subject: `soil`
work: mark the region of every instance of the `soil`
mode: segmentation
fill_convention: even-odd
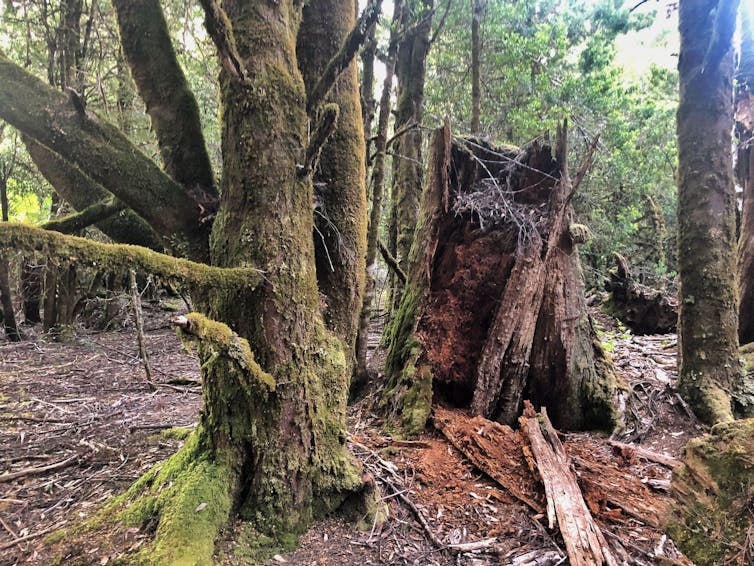
[[[193,427],[201,404],[198,363],[191,353],[183,350],[169,323],[180,303],[145,302],[147,343],[157,390],[150,393],[138,355],[135,331],[127,317],[116,331],[100,332],[78,326],[64,339],[53,340],[26,326],[23,343],[0,343],[0,564],[48,564],[53,560],[43,535],[91,515],[102,502],[125,489],[147,469],[179,448],[181,427]],[[562,539],[556,530],[548,530],[546,515],[533,510],[476,467],[436,429],[408,442],[387,435],[376,407],[379,391],[375,391],[349,409],[349,446],[378,482],[390,518],[364,531],[335,518],[316,524],[302,537],[297,551],[274,556],[267,564],[327,565],[406,564],[433,565],[527,564],[524,557],[552,560],[536,564],[565,563]],[[686,442],[706,430],[690,416],[675,392],[675,335],[637,337],[620,330],[610,318],[599,315],[603,340],[631,391],[626,431],[613,441],[631,442],[672,457],[679,457]],[[666,503],[670,468],[641,459],[596,433],[565,434],[565,442],[592,513],[607,534],[608,543],[623,547],[627,564],[655,564],[663,557],[686,563],[654,523],[650,510],[644,521],[611,500],[600,478],[633,487],[635,481],[658,486],[648,497],[651,505]],[[243,525],[231,525],[216,548],[218,564],[247,564],[239,541]],[[90,540],[85,553],[93,564],[106,564],[128,551],[134,538],[118,550]],[[379,341],[371,339],[370,363],[379,384],[385,353],[374,349]],[[462,428],[469,422],[460,411],[454,418]],[[477,542],[476,551],[459,545]]]

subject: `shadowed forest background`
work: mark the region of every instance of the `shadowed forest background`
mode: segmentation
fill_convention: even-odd
[[[520,0],[308,0],[4,0],[0,9],[0,307],[6,340],[0,344],[0,420],[4,442],[0,500],[0,563],[141,564],[752,564],[753,556],[754,357],[754,151],[754,11],[748,0]]]

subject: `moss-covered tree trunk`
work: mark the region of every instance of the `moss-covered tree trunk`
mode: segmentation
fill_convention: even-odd
[[[208,256],[213,267],[172,258],[134,247],[107,246],[68,236],[16,226],[0,232],[12,246],[59,255],[113,270],[138,266],[185,283],[202,314],[195,313],[175,320],[187,341],[196,342],[202,364],[204,405],[196,431],[174,457],[149,472],[112,506],[105,519],[123,520],[128,526],[155,527],[155,542],[144,547],[133,560],[151,564],[211,564],[215,537],[231,516],[246,518],[260,535],[259,544],[289,544],[315,519],[348,504],[364,503],[366,483],[346,447],[345,416],[349,374],[342,341],[327,331],[321,314],[313,238],[313,183],[299,170],[308,149],[307,95],[295,51],[303,7],[294,0],[260,3],[249,0],[203,1],[209,30],[221,56],[222,138],[223,168],[221,197],[210,235],[197,199],[136,150],[112,126],[49,89],[0,55],[0,114],[32,138],[71,161],[141,215],[164,239],[184,245],[172,248],[198,260]],[[363,192],[363,144],[358,98],[348,111],[356,117],[349,141],[362,165],[355,173]],[[352,13],[354,4],[338,1],[337,8]],[[363,239],[364,226],[354,219],[355,232]],[[115,177],[133,173],[126,187]],[[353,279],[363,276],[363,263]],[[352,67],[346,79],[355,81]]]
[[[367,223],[365,145],[357,66],[355,58],[336,81],[324,102],[337,104],[339,110],[336,129],[324,146],[313,178],[315,189],[315,253],[319,290],[324,296],[324,316],[327,327],[343,340],[349,352],[348,359],[350,365],[355,357],[354,348],[364,288],[366,239]],[[315,87],[330,59],[336,55],[356,22],[356,7],[353,0],[313,0],[304,7],[301,28],[298,34],[297,59],[306,89],[309,93]],[[312,128],[320,116],[314,114]]]
[[[420,219],[411,253],[411,267],[408,282],[392,327],[387,362],[388,385],[383,399],[409,433],[423,428],[433,401],[469,408],[470,412],[511,424],[517,420],[524,398],[546,407],[560,426],[571,428],[613,428],[619,418],[616,408],[621,389],[597,341],[586,310],[581,270],[575,246],[583,241],[585,229],[571,223],[571,197],[575,188],[567,174],[564,131],[559,136],[555,158],[548,145],[533,145],[523,150],[490,147],[477,140],[452,140],[448,126],[434,133],[428,183],[423,196]]]
[[[369,326],[376,287],[376,282],[373,274],[376,264],[379,235],[383,209],[387,152],[387,138],[392,105],[392,92],[397,50],[398,24],[403,7],[403,0],[395,0],[393,11],[393,22],[390,41],[385,62],[385,71],[379,105],[378,120],[374,142],[375,152],[373,162],[371,179],[372,195],[368,226],[365,264],[368,270],[363,304],[360,312],[358,332],[356,344],[356,369],[352,386],[352,393],[356,394],[368,382],[367,367],[367,345]]]
[[[9,272],[9,265],[6,257],[0,255],[0,304],[2,315],[2,322],[7,338],[12,341],[20,341],[20,334],[17,326],[14,307],[12,299]],[[8,177],[3,169],[0,173],[0,210],[2,222],[8,222],[9,216],[9,208],[7,188],[7,183]]]
[[[427,58],[429,52],[434,2],[430,0],[407,0],[403,6],[400,23],[400,34],[395,71],[398,91],[396,100],[394,130],[399,133],[406,128],[411,128],[393,142],[393,175],[390,224],[389,251],[396,258],[401,269],[406,273],[409,260],[409,254],[418,217],[423,181],[424,163],[422,155],[423,133],[417,126],[422,122]],[[400,300],[402,287],[400,279],[390,274],[391,311]]]
[[[735,279],[735,194],[732,163],[733,97],[733,53],[732,44],[737,2],[719,2],[715,0],[688,0],[680,3],[680,23],[681,45],[679,64],[680,100],[677,118],[679,157],[678,196],[680,303],[680,356],[679,389],[701,419],[710,424],[731,420],[739,402],[745,406],[749,403],[740,395],[744,386],[742,369],[738,357],[738,304]]]

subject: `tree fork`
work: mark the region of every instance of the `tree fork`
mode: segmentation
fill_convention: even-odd
[[[217,193],[209,157],[204,141],[198,106],[176,57],[159,0],[115,0],[113,4],[116,12],[122,47],[133,77],[151,120],[152,128],[156,135],[165,172],[193,195],[208,212],[215,212]]]
[[[22,132],[79,167],[89,176],[118,197],[143,218],[162,236],[175,242],[178,250],[195,259],[204,260],[208,258],[207,237],[209,226],[202,223],[200,204],[189,196],[183,188],[158,168],[156,164],[135,147],[126,136],[109,123],[87,110],[85,119],[81,118],[66,95],[45,84],[13,63],[4,55],[0,55],[0,117]]]

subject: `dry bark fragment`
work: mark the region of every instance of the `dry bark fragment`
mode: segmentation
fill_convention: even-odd
[[[575,475],[570,467],[570,462],[563,446],[543,409],[539,416],[535,415],[532,405],[527,404],[522,421],[522,428],[528,435],[547,496],[547,512],[550,529],[555,526],[556,520],[565,543],[570,562],[573,566],[602,565],[613,566],[618,564],[609,547],[599,527],[594,520],[584,500]]]

